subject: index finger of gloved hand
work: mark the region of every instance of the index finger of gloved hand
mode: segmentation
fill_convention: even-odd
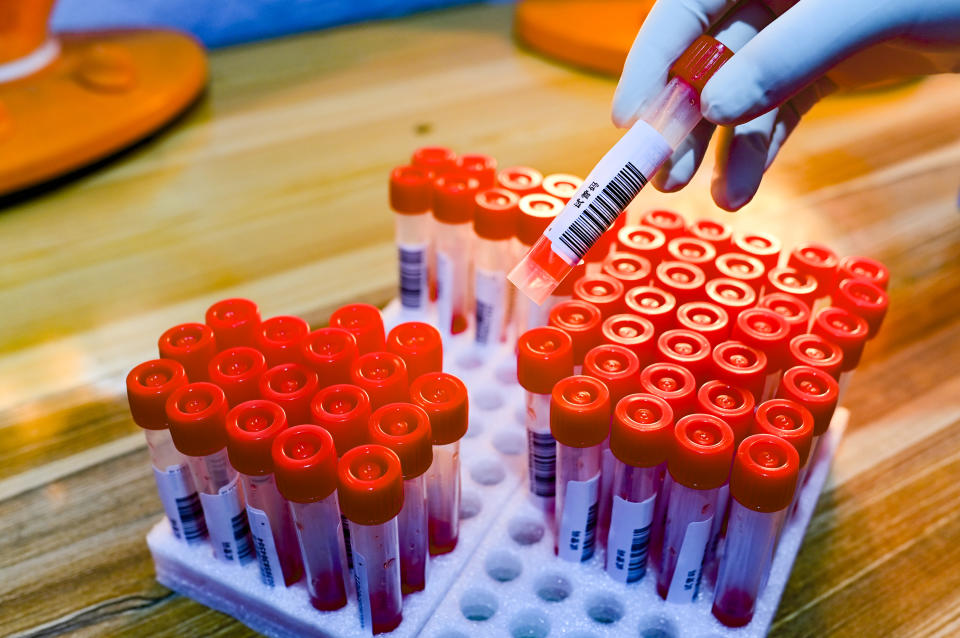
[[[612,109],[612,119],[615,125],[622,128],[631,125],[643,104],[665,86],[670,66],[689,45],[729,9],[736,4],[736,0],[659,0],[653,7],[643,23],[628,54],[614,97]]]

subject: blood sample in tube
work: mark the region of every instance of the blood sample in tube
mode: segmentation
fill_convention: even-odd
[[[367,435],[369,421],[372,410],[369,395],[358,386],[347,384],[336,384],[322,389],[313,396],[310,403],[310,423],[320,426],[332,435],[338,456],[341,456],[349,450],[369,442]]]
[[[295,363],[287,363],[270,368],[259,379],[259,393],[261,398],[274,402],[281,406],[286,414],[288,425],[298,425],[310,422],[310,400],[319,388],[318,377],[314,371],[301,364]]]
[[[506,269],[513,255],[513,239],[516,235],[518,211],[518,197],[511,191],[490,188],[477,193],[475,197],[475,208],[473,220],[475,254],[474,259],[475,326],[475,341],[480,344],[499,344],[506,341],[506,331],[509,315],[510,290],[506,277]]]
[[[633,314],[617,314],[609,317],[603,321],[602,330],[604,341],[628,348],[636,354],[642,367],[654,362],[655,348],[655,328],[649,319]]]
[[[814,424],[813,441],[811,445],[811,456],[815,453],[820,438],[828,430],[836,408],[839,395],[838,381],[822,370],[805,366],[796,366],[785,371],[776,398],[789,399],[807,408],[813,417]]]
[[[789,324],[778,312],[764,308],[750,308],[739,314],[731,332],[732,339],[741,341],[765,353],[767,360],[766,378],[763,391],[757,399],[761,402],[773,397],[788,359],[788,347],[791,336]]]
[[[222,350],[213,357],[208,366],[208,377],[211,382],[219,386],[224,392],[231,407],[243,402],[259,398],[259,379],[267,369],[266,359],[262,353],[254,348],[240,346]]]
[[[772,399],[758,406],[751,434],[767,433],[780,437],[790,443],[797,450],[799,463],[797,486],[792,500],[795,506],[808,469],[814,429],[813,416],[806,407],[787,399]]]
[[[301,343],[301,359],[303,363],[317,373],[320,388],[335,384],[348,383],[350,379],[350,369],[353,363],[359,356],[359,350],[356,339],[353,334],[343,328],[331,327],[326,327],[314,331],[308,334]]]
[[[826,307],[816,313],[811,329],[811,333],[819,335],[832,342],[842,349],[843,353],[839,383],[841,398],[848,386],[854,370],[859,364],[866,341],[869,335],[869,326],[864,319],[844,309],[836,307]]]
[[[385,346],[385,332],[382,317],[379,310],[374,306],[367,304],[349,304],[339,308],[332,313],[330,319],[330,326],[342,328],[352,333],[356,340],[360,354],[383,350]]]
[[[472,261],[471,249],[473,232],[472,224],[475,206],[474,198],[479,188],[478,180],[453,173],[435,179],[433,194],[433,213],[435,224],[436,269],[438,325],[445,334],[458,334],[465,331],[468,325],[468,314],[472,306],[470,279],[470,269]]]
[[[394,220],[398,262],[398,288],[401,307],[413,311],[425,311],[429,301],[429,270],[432,259],[431,201],[432,189],[431,173],[428,169],[413,166],[400,166],[391,171],[389,186],[390,206],[394,213]]]
[[[300,344],[309,332],[309,326],[303,319],[293,316],[274,316],[262,322],[257,334],[256,348],[260,350],[266,358],[269,368],[282,364],[300,362]]]
[[[683,417],[693,412],[696,407],[696,381],[692,373],[683,366],[670,363],[654,363],[643,369],[640,375],[640,391],[660,397],[671,405],[675,418]]]
[[[626,292],[624,302],[628,312],[639,315],[649,320],[654,326],[658,332],[670,329],[674,324],[674,317],[677,306],[677,299],[673,294],[655,286],[637,286]]]
[[[216,343],[219,350],[242,346],[255,347],[261,319],[258,307],[253,301],[242,298],[229,298],[215,303],[206,311],[205,322],[214,332]]]
[[[208,325],[197,323],[185,323],[173,327],[163,333],[158,342],[159,357],[177,361],[183,365],[190,382],[208,381],[208,366],[210,361],[217,352],[217,347],[212,329]]]
[[[680,328],[693,331],[705,337],[712,347],[729,338],[730,330],[730,323],[728,314],[722,307],[714,303],[705,301],[695,301],[682,304],[677,308],[676,319],[676,326]]]
[[[408,380],[412,381],[424,374],[432,372],[438,372],[442,370],[443,354],[442,338],[438,330],[429,324],[418,322],[406,322],[398,325],[391,330],[387,337],[387,351],[394,353],[404,360],[408,375]]]
[[[578,374],[582,367],[585,355],[592,348],[602,343],[602,316],[598,308],[591,303],[575,299],[559,304],[552,309],[549,316],[549,325],[561,329],[569,335],[573,344],[573,351],[574,373]]]

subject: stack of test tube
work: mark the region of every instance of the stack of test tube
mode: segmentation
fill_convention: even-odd
[[[404,595],[425,589],[431,556],[452,552],[458,541],[460,502],[459,442],[467,430],[468,392],[460,379],[442,371],[443,349],[440,333],[427,323],[402,322],[386,334],[379,309],[362,303],[344,306],[332,313],[328,327],[312,331],[300,317],[276,316],[262,321],[256,304],[246,299],[228,299],[210,306],[203,323],[178,324],[159,337],[159,358],[136,366],[126,377],[132,419],[145,431],[158,491],[173,534],[182,544],[205,546],[218,561],[241,565],[256,561],[262,583],[269,588],[287,588],[304,578],[311,605],[322,612],[343,608],[351,597],[357,600],[361,626],[372,633],[390,632],[401,623]]]

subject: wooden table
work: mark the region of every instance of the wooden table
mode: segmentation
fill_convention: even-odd
[[[161,514],[141,432],[130,422],[121,380],[135,363],[155,356],[155,339],[169,325],[194,320],[216,299],[240,294],[258,301],[265,316],[294,312],[322,325],[332,308],[349,301],[387,302],[394,286],[392,223],[386,204],[386,173],[419,145],[438,144],[493,154],[505,163],[583,174],[619,135],[608,122],[613,80],[578,73],[517,49],[510,37],[510,11],[503,7],[473,7],[219,51],[211,55],[212,77],[208,96],[174,127],[98,170],[0,210],[0,633],[107,635],[242,635],[250,632],[234,621],[157,585],[143,536]],[[892,308],[881,336],[871,343],[848,396],[853,418],[778,612],[776,635],[957,635],[960,627],[960,326],[960,116],[960,77],[937,77],[888,91],[833,98],[817,107],[791,139],[751,205],[733,217],[712,207],[706,170],[678,196],[645,192],[641,201],[779,234],[789,241],[811,238],[828,242],[840,252],[872,255],[890,265]]]

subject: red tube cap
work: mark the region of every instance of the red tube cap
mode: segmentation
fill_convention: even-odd
[[[668,454],[668,469],[673,479],[680,484],[693,489],[707,490],[721,487],[728,480],[735,447],[733,431],[725,422],[715,416],[695,414],[679,418],[673,431],[674,439],[673,444]]]
[[[330,496],[337,487],[337,455],[332,437],[328,431],[315,425],[300,425],[283,430],[275,439],[271,450],[275,477],[279,492],[287,500],[300,503],[309,503],[323,500]]]
[[[257,337],[257,348],[263,353],[266,358],[268,366],[272,367],[285,363],[297,362],[301,359],[300,344],[310,331],[308,324],[301,318],[294,316],[274,316],[262,322]]]
[[[799,271],[809,273],[816,278],[824,294],[833,289],[836,284],[836,278],[839,262],[837,255],[828,247],[817,243],[807,242],[795,246],[789,256],[787,265],[795,268]]]
[[[517,236],[521,243],[527,246],[532,246],[540,237],[552,221],[563,210],[564,202],[557,198],[546,194],[531,193],[521,196],[518,205],[519,213],[517,221]]]
[[[746,283],[735,279],[727,278],[716,278],[708,281],[705,286],[705,296],[709,301],[718,305],[726,311],[730,321],[734,321],[740,312],[756,304],[757,295],[756,291]]]
[[[170,395],[179,388],[187,385],[188,379],[185,370],[179,362],[168,359],[156,359],[139,364],[130,371],[126,378],[127,395],[132,417],[136,424],[145,429],[162,430],[168,427],[165,405]]]
[[[341,511],[348,520],[354,523],[364,525],[378,525],[388,522],[397,516],[402,508],[404,499],[403,478],[400,459],[392,450],[383,446],[370,444],[354,448],[346,453],[340,458],[338,466],[338,489]]]
[[[565,203],[572,198],[583,183],[582,179],[573,175],[556,173],[543,177],[542,188],[546,193],[564,201]]]
[[[766,292],[771,293],[777,292],[788,294],[798,299],[811,308],[820,294],[819,285],[815,277],[809,274],[788,266],[771,268],[767,273]]]
[[[480,188],[493,188],[496,180],[496,171],[497,163],[494,157],[482,154],[467,154],[459,156],[455,164],[457,172],[477,180]]]
[[[623,397],[636,391],[638,385],[637,378],[641,368],[640,360],[633,351],[623,346],[610,344],[604,344],[592,348],[585,356],[583,367],[583,374],[603,381],[609,392],[611,405],[616,405]]]
[[[714,262],[717,256],[717,250],[711,243],[694,237],[677,237],[670,240],[667,245],[667,259],[692,264],[698,267],[707,275],[711,277],[715,275]]]
[[[702,299],[705,295],[706,276],[703,271],[697,266],[693,264],[679,261],[663,261],[656,268],[654,272],[654,282],[658,287],[672,293],[679,304]]]
[[[867,257],[855,256],[848,256],[841,259],[838,264],[838,279],[841,281],[845,279],[860,279],[867,280],[883,290],[887,290],[889,279],[889,271],[881,262]]]
[[[376,351],[382,351],[385,346],[385,332],[382,317],[379,310],[373,305],[358,303],[343,306],[333,312],[330,318],[330,326],[344,329],[352,333],[356,339],[360,354]]]
[[[792,400],[806,407],[814,418],[814,436],[820,436],[826,432],[832,419],[837,403],[839,391],[837,381],[828,374],[821,370],[805,366],[797,366],[787,370],[784,374],[777,392],[776,398]]]
[[[731,226],[725,223],[708,219],[700,219],[691,223],[687,230],[690,236],[709,243],[713,246],[717,254],[732,251],[732,237],[733,235]]]
[[[637,286],[626,292],[624,296],[624,302],[628,312],[644,317],[652,323],[658,332],[672,328],[674,321],[674,312],[677,306],[676,297],[671,293],[654,286]]]
[[[505,240],[516,236],[519,212],[518,204],[520,198],[514,193],[505,189],[489,188],[478,192],[475,196],[475,209],[473,218],[474,230],[477,236],[486,239],[496,241]]]
[[[584,448],[600,445],[607,438],[610,428],[611,406],[610,394],[605,384],[601,381],[591,377],[580,375],[565,378],[555,385],[552,392],[550,412],[550,422],[551,432],[558,443],[569,447]]]
[[[270,368],[260,377],[259,384],[260,397],[276,403],[281,406],[286,414],[289,425],[298,425],[310,422],[310,400],[319,388],[318,377],[314,371],[301,364],[295,363],[287,363]]]
[[[389,448],[399,457],[404,480],[416,479],[428,470],[433,461],[431,428],[429,417],[423,409],[410,403],[392,403],[383,406],[374,411],[370,418],[369,427],[369,436],[371,443]]]
[[[456,154],[449,148],[437,146],[430,146],[416,149],[411,158],[411,165],[424,169],[432,175],[439,175],[454,170],[456,166]]]
[[[658,229],[663,233],[667,240],[681,236],[685,233],[687,223],[684,217],[680,214],[674,211],[666,210],[650,210],[641,217],[641,224]]]
[[[842,371],[852,370],[859,364],[863,349],[869,334],[869,327],[866,321],[860,317],[844,309],[835,307],[828,307],[820,310],[815,317],[811,332],[821,336],[839,346],[843,352]]]
[[[168,398],[165,404],[165,410],[171,435],[176,448],[182,453],[189,456],[200,457],[215,453],[226,447],[225,419],[228,407],[225,395],[218,386],[207,382],[196,382],[179,387]]]
[[[663,258],[666,253],[666,236],[660,229],[649,226],[641,225],[637,226],[625,226],[617,232],[617,251],[630,252],[644,257],[653,265]]]
[[[312,369],[317,373],[320,387],[342,383],[347,383],[350,379],[350,367],[355,359],[359,356],[359,350],[356,339],[352,333],[342,328],[328,327],[316,330],[308,334],[301,343],[301,359],[306,366]]]
[[[835,305],[848,311],[864,319],[868,325],[868,339],[875,337],[881,326],[889,305],[889,299],[887,293],[881,288],[866,280],[860,279],[848,279],[841,282],[836,293]]]
[[[514,166],[502,169],[499,173],[497,177],[498,186],[514,192],[522,197],[522,196],[540,191],[543,180],[542,174],[538,171],[532,168],[521,166]]]
[[[798,298],[786,293],[774,292],[763,296],[758,303],[758,307],[768,309],[779,315],[786,321],[791,337],[806,333],[810,319],[810,307]]]
[[[465,224],[472,222],[475,206],[475,195],[479,188],[479,183],[476,179],[456,173],[447,173],[435,179],[433,187],[433,214],[436,220],[448,224]]]
[[[467,388],[458,377],[440,372],[432,372],[420,376],[411,384],[410,393],[412,403],[425,411],[429,417],[433,441],[433,445],[446,445],[456,442],[464,436],[468,427],[468,399]]]
[[[729,317],[726,311],[718,305],[710,302],[699,301],[682,304],[677,310],[676,319],[677,325],[681,328],[699,333],[705,337],[712,347],[728,338],[730,333]]]
[[[519,385],[529,392],[539,394],[550,394],[554,385],[560,380],[573,374],[574,359],[573,354],[573,343],[568,333],[555,327],[545,326],[531,329],[518,338],[517,355],[517,372]]]
[[[205,322],[213,331],[218,349],[223,350],[234,347],[243,346],[254,347],[261,320],[259,309],[253,301],[241,298],[223,299],[214,304],[206,311]]]
[[[391,209],[400,214],[421,214],[429,211],[431,207],[431,197],[432,191],[431,174],[428,169],[412,166],[400,166],[391,171],[389,183],[389,196]]]
[[[670,68],[669,77],[679,77],[687,83],[699,94],[713,74],[733,56],[733,51],[711,36],[703,34],[691,43]]]
[[[548,318],[548,325],[561,329],[569,335],[572,341],[573,349],[573,362],[578,365],[582,364],[587,351],[602,342],[602,317],[599,309],[593,304],[580,300],[576,299],[562,302],[551,309]]]
[[[764,352],[768,361],[768,373],[783,369],[788,361],[788,346],[791,335],[789,324],[780,314],[766,308],[750,308],[740,313],[733,328],[731,335],[733,340],[738,340]]]
[[[332,435],[338,456],[350,449],[369,442],[367,438],[368,424],[372,410],[369,395],[362,389],[354,385],[346,384],[335,384],[322,389],[314,395],[310,403],[311,422],[327,430]]]
[[[820,369],[838,380],[841,369],[844,352],[837,346],[821,336],[812,334],[802,334],[792,338],[789,344],[789,350],[790,358],[789,367],[800,365],[808,366]]]
[[[173,327],[163,333],[158,342],[158,346],[160,358],[175,360],[182,364],[190,382],[208,381],[208,364],[217,351],[217,347],[212,329],[208,325],[197,323],[185,323]]]
[[[623,252],[613,252],[606,257],[601,268],[603,273],[618,280],[627,288],[646,283],[649,279],[652,271],[651,263],[644,257],[633,253]]]
[[[753,232],[751,233],[735,233],[733,237],[733,250],[742,254],[748,255],[758,259],[764,264],[765,268],[772,268],[778,265],[782,248],[782,244],[778,238],[766,233]]]
[[[590,303],[598,309],[603,318],[623,311],[623,298],[625,290],[624,284],[614,277],[600,273],[595,274],[585,274],[574,283],[573,290],[573,298]]]
[[[365,390],[370,398],[373,411],[386,404],[408,401],[409,392],[409,380],[407,368],[402,358],[391,352],[372,352],[360,356],[354,363],[351,369],[351,380],[353,384]]]
[[[734,279],[746,283],[752,287],[758,295],[764,283],[765,275],[765,268],[763,262],[754,257],[740,253],[730,252],[717,257],[715,264],[716,269],[720,277]]]
[[[712,356],[714,374],[716,378],[745,389],[752,393],[755,397],[761,395],[764,387],[767,364],[767,357],[763,352],[738,341],[725,341],[714,347]]]
[[[405,363],[407,370],[408,380],[414,380],[423,374],[441,371],[443,358],[442,339],[438,330],[431,325],[421,322],[407,322],[398,325],[391,330],[387,338],[387,351],[398,355]]]
[[[665,462],[673,443],[673,411],[669,404],[660,397],[649,394],[634,394],[623,398],[615,406],[610,435],[610,450],[621,462],[634,467],[653,467]]]
[[[211,382],[219,386],[224,392],[231,407],[241,403],[259,398],[259,379],[267,369],[266,359],[260,351],[249,347],[233,347],[218,353],[210,362],[208,370],[208,376]]]
[[[705,336],[695,331],[684,329],[673,329],[661,333],[657,341],[657,347],[658,359],[663,362],[676,364],[687,369],[701,382],[709,375],[712,366],[711,362],[712,346]]]
[[[793,401],[785,399],[772,399],[761,404],[757,409],[752,434],[758,434],[763,433],[775,435],[789,442],[798,453],[800,468],[806,467],[811,449],[814,429],[813,417],[807,408]]]
[[[777,512],[790,506],[795,491],[800,464],[797,451],[790,443],[779,437],[771,434],[755,434],[744,440],[737,449],[730,480],[730,492],[734,499],[748,509],[759,512]]]
[[[619,345],[627,348],[634,352],[642,366],[647,365],[653,361],[655,346],[655,330],[653,324],[646,318],[632,314],[618,314],[606,318],[602,325],[603,339],[609,343]]]
[[[640,381],[641,392],[654,395],[662,398],[670,404],[675,418],[687,415],[695,409],[696,399],[696,382],[692,373],[682,366],[669,363],[654,363],[641,370]]]
[[[225,421],[228,453],[231,465],[239,472],[251,476],[258,476],[272,473],[274,468],[271,451],[273,443],[279,434],[287,429],[286,415],[280,406],[272,402],[264,400],[251,400],[235,406],[226,414]]]
[[[697,392],[698,412],[715,416],[721,419],[730,426],[734,433],[736,446],[749,435],[754,421],[755,400],[753,394],[743,388],[718,380],[712,380],[703,384]]]

